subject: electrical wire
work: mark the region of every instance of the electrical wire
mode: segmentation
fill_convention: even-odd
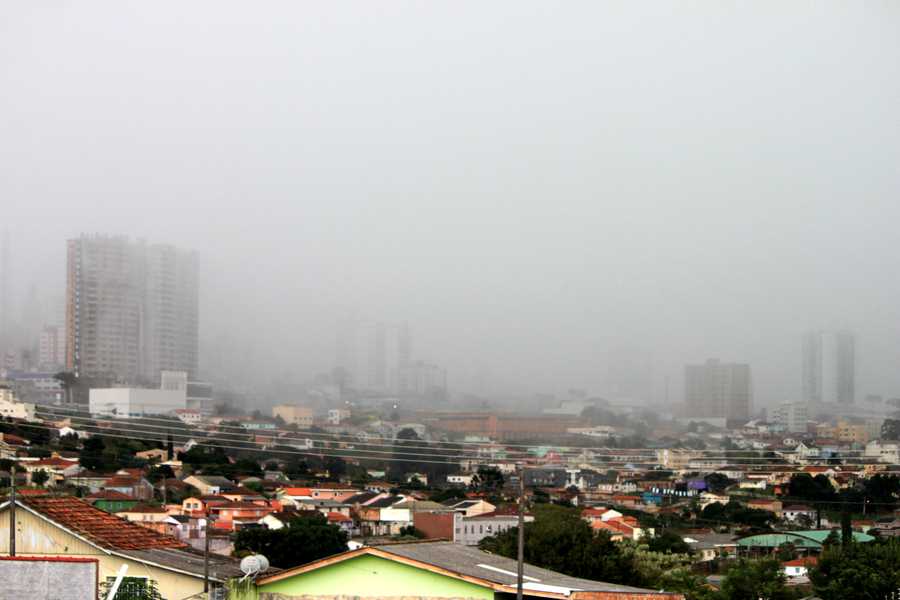
[[[552,452],[561,455],[582,456],[586,452],[605,451],[609,454],[598,454],[602,456],[617,457],[622,455],[647,453],[655,458],[659,452],[672,451],[693,454],[700,458],[714,454],[746,454],[766,452],[776,452],[783,457],[799,453],[794,450],[744,450],[672,448],[662,449],[634,448],[618,448],[606,446],[562,446]],[[392,447],[398,440],[394,438],[367,435],[364,441],[352,434],[322,433],[316,432],[301,432],[285,429],[267,429],[256,432],[237,425],[233,426],[219,424],[215,428],[238,430],[244,435],[257,433],[259,435],[279,433],[292,434],[301,436],[293,438],[282,436],[281,439],[290,439],[302,441],[309,439],[324,438],[329,441],[341,442],[340,438],[349,438],[345,443],[375,447]],[[532,452],[507,450],[511,447],[534,448],[541,446],[537,444],[507,444],[500,442],[490,444],[479,442],[429,441],[427,446],[406,445],[410,448],[417,448],[435,450],[434,445],[473,446],[482,449],[497,452],[499,447],[507,454],[532,456]],[[171,428],[177,423],[171,419],[144,417],[137,417],[133,419],[119,419],[93,415],[87,411],[76,411],[89,417],[80,417],[40,411],[35,411],[43,413],[45,419],[88,418],[94,421],[117,422],[133,420],[166,423]],[[770,457],[745,457],[740,458],[747,460],[770,460]],[[391,443],[380,444],[367,441],[371,439],[378,440],[387,440]],[[179,420],[178,424],[191,427]],[[407,443],[425,440],[408,440]],[[716,458],[729,459],[726,456]],[[199,431],[209,431],[204,428]]]
[[[406,450],[417,449],[430,450],[435,453],[419,452],[419,456],[470,458],[486,458],[479,454],[447,454],[454,449],[447,448],[447,452],[442,452],[442,448],[431,446],[419,446],[404,440],[397,440],[392,444],[372,444],[364,442],[352,442],[353,446],[365,446],[377,448],[388,448],[388,450],[345,448],[348,452],[368,452],[374,454],[396,454],[399,443]],[[171,434],[171,426],[146,424],[139,421],[126,419],[114,421],[89,417],[73,417],[69,420],[79,420],[79,426],[85,426],[98,421],[105,422],[113,422],[125,427],[142,427],[148,430],[159,430],[158,435]],[[601,454],[588,450],[581,452],[555,453],[563,457],[585,460],[593,460],[599,457],[612,458],[623,460],[627,457],[629,463],[641,458],[654,459],[654,464],[658,463],[657,454],[644,456],[636,455],[628,457],[628,453]],[[240,442],[247,441],[245,436],[265,435],[265,433],[256,434],[245,430],[239,433],[203,431],[207,435],[206,439]],[[273,438],[273,442],[288,446],[291,441],[307,442],[309,438],[303,436],[294,438],[288,437]],[[733,465],[736,457],[720,456],[700,456],[698,460],[721,460]],[[774,457],[743,457],[742,460],[756,461],[762,463],[771,463]],[[529,453],[504,452],[509,457],[520,456],[527,460],[535,457]],[[236,440],[223,439],[223,435],[240,438]],[[455,449],[456,452],[465,452],[466,449]],[[347,444],[351,442],[337,441],[337,443]],[[192,436],[199,439],[201,436]],[[494,459],[502,459],[495,456]]]
[[[434,460],[422,459],[420,453],[398,451],[389,456],[378,456],[347,453],[356,451],[349,449],[340,449],[284,450],[262,447],[260,442],[240,442],[233,440],[221,440],[227,442],[247,444],[249,445],[230,445],[225,443],[197,441],[196,437],[185,434],[170,434],[184,441],[196,440],[198,445],[207,447],[265,453],[337,458],[386,462],[394,461],[427,464],[436,464],[459,465],[460,459],[449,454],[444,460]],[[87,432],[94,435],[125,439],[134,439],[156,443],[161,442],[160,433],[137,427],[119,429],[133,435],[121,435],[109,432],[96,426],[85,424],[81,426],[97,430]],[[607,461],[591,466],[622,467],[628,466],[636,468],[661,466],[656,462],[641,463],[634,461]],[[470,465],[487,466],[495,465],[504,461],[482,457],[463,456],[462,460],[468,461]],[[795,465],[766,465],[734,463],[728,466],[741,467],[782,467],[784,471],[790,469],[794,472],[803,472],[803,466]],[[23,423],[24,426],[51,431],[59,431],[56,427]],[[819,465],[844,467],[861,466],[873,466],[869,463],[846,463],[842,465]],[[882,470],[877,473],[894,473],[899,471]],[[712,472],[723,470],[712,466]]]

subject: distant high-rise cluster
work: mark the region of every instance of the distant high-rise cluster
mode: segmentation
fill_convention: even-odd
[[[752,393],[750,365],[744,364],[722,363],[717,360],[711,359],[701,365],[689,365],[685,367],[685,396],[687,407],[687,417],[726,419],[745,419],[749,418]]]
[[[845,331],[830,332],[826,331],[810,331],[803,336],[802,347],[802,395],[805,402],[813,404],[852,404],[855,399],[855,337],[853,333]]]
[[[347,319],[338,323],[336,366],[344,379],[341,383],[360,391],[406,395],[442,395],[446,390],[446,371],[435,365],[412,359],[412,334],[407,322],[390,325],[383,322],[370,322],[359,319]],[[360,357],[360,348],[364,348],[368,356]]]
[[[196,375],[198,363],[198,270],[196,254],[165,245],[149,245],[143,242],[132,242],[123,237],[83,236],[68,242],[66,318],[66,368],[79,376],[111,378],[128,382],[159,385],[161,370],[184,371],[192,378]]]

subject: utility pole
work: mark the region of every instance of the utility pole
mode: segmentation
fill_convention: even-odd
[[[208,599],[209,597],[209,564],[210,542],[210,530],[209,509],[207,505],[204,512],[205,518],[204,553],[204,593]]]
[[[10,517],[9,526],[9,556],[12,557],[16,556],[16,498],[15,475],[16,468],[14,463],[10,468],[10,495],[9,499],[10,503],[9,512]]]
[[[518,514],[518,538],[517,561],[517,591],[516,596],[517,600],[523,600],[524,560],[524,507],[525,503],[524,466],[520,465],[519,470],[519,491]]]

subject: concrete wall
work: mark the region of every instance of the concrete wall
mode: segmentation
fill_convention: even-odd
[[[0,600],[21,600],[26,598],[30,600],[95,600],[97,595],[98,575],[98,561],[91,559],[69,559],[57,557],[36,558],[2,557],[0,561]]]
[[[17,554],[24,556],[61,556],[95,558],[99,560],[99,574],[101,583],[109,577],[115,577],[122,564],[128,564],[126,576],[137,577],[145,577],[156,581],[160,592],[167,599],[180,599],[201,592],[203,588],[202,576],[191,576],[153,567],[137,561],[107,554],[102,551],[27,511],[19,506],[16,513],[17,529]],[[9,522],[8,507],[0,512],[0,555],[8,554],[9,536]]]
[[[89,397],[89,410],[91,414],[122,417],[158,414],[166,414],[176,409],[186,409],[186,390],[170,390],[131,388],[95,388],[90,390]]]

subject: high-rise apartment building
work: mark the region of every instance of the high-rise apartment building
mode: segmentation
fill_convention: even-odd
[[[45,325],[42,330],[39,339],[39,364],[41,369],[53,371],[62,368],[66,362],[66,337],[64,328],[53,325]]]
[[[66,321],[66,368],[81,376],[103,377],[158,386],[162,370],[185,371],[194,378],[198,365],[198,284],[196,255],[163,245],[149,245],[143,242],[132,242],[123,237],[84,236],[68,241]]]
[[[714,358],[701,365],[689,365],[685,367],[685,397],[688,417],[736,419],[749,419],[752,391],[750,365],[744,364],[722,363]]]
[[[815,404],[827,403],[832,404],[837,403],[844,404],[853,403],[855,399],[855,337],[853,333],[844,331],[833,332],[813,331],[804,334],[802,344],[802,395],[805,402]]]

